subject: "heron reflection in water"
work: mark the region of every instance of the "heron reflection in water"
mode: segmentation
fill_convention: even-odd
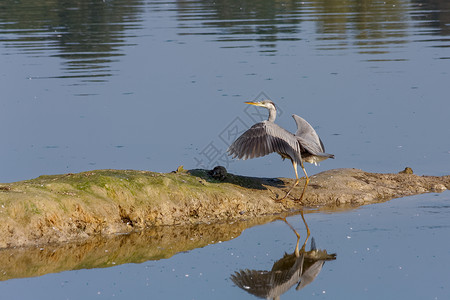
[[[269,115],[268,120],[255,124],[232,143],[227,152],[235,158],[244,160],[267,155],[276,151],[283,159],[287,158],[290,159],[294,168],[296,179],[293,185],[281,200],[285,199],[299,182],[297,166],[300,165],[305,175],[306,181],[301,195],[298,200],[301,201],[309,181],[309,178],[304,167],[303,161],[316,164],[328,158],[334,158],[334,155],[325,153],[324,145],[314,129],[306,120],[296,115],[292,115],[297,125],[297,130],[295,134],[288,131],[274,123],[276,116],[276,108],[274,103],[269,100],[265,100],[258,102],[244,102],[247,104],[263,107],[269,110]]]
[[[255,296],[268,299],[280,299],[280,296],[296,285],[296,290],[301,290],[307,285],[314,281],[322,269],[325,261],[336,260],[336,254],[328,254],[326,250],[317,249],[314,238],[311,238],[311,250],[306,252],[305,248],[308,236],[300,250],[299,247],[300,236],[290,224],[284,219],[283,219],[295,233],[297,236],[297,243],[294,252],[290,254],[285,253],[283,257],[274,263],[271,271],[261,270],[252,270],[246,269],[238,271],[231,275],[231,279],[238,287]]]

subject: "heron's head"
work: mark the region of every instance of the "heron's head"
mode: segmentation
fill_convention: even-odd
[[[275,104],[270,100],[261,100],[263,101],[255,102],[244,102],[247,104],[263,107],[264,107],[270,110],[276,110]]]

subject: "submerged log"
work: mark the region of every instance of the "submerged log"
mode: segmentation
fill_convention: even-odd
[[[302,203],[290,199],[280,202],[273,200],[283,196],[287,188],[293,183],[292,179],[276,179],[247,177],[228,174],[215,178],[206,170],[196,170],[186,171],[180,168],[175,172],[165,174],[145,171],[121,170],[98,170],[73,174],[42,176],[35,179],[13,183],[0,184],[0,248],[35,245],[73,241],[87,238],[100,234],[127,233],[161,225],[181,225],[219,223],[277,214],[300,209],[304,207],[358,205],[380,202],[394,198],[429,192],[442,192],[450,187],[450,176],[419,176],[407,173],[393,174],[368,173],[357,169],[339,169],[327,171],[312,176]],[[292,194],[293,198],[299,197],[305,181],[301,181],[299,185]]]

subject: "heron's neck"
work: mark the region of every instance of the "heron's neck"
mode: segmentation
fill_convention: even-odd
[[[276,118],[276,109],[274,108],[269,108],[269,114],[268,121],[270,122],[274,122]]]

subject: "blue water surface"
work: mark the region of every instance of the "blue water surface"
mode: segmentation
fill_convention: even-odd
[[[239,131],[266,117],[264,110],[250,110],[244,101],[271,98],[279,107],[277,123],[291,131],[296,130],[291,113],[301,115],[312,124],[324,142],[327,152],[335,154],[336,159],[324,161],[319,167],[306,165],[309,175],[333,168],[357,168],[373,172],[397,172],[409,165],[417,175],[449,175],[450,157],[449,103],[450,37],[450,7],[446,0],[342,1],[143,1],[139,0],[23,1],[4,0],[0,4],[0,127],[2,131],[0,147],[0,182],[11,182],[33,178],[43,174],[71,173],[103,168],[132,169],[168,172],[183,164],[186,169],[215,167],[219,163],[235,174],[264,177],[294,177],[291,165],[274,154],[249,161],[231,161],[225,152]],[[281,298],[376,299],[449,299],[449,193],[445,192],[404,198],[340,213],[320,212],[305,214],[318,248],[338,255],[336,260],[326,262],[314,282],[299,291],[290,288]],[[100,269],[68,271],[33,278],[15,279],[0,282],[0,294],[7,299],[200,299],[255,298],[231,281],[230,276],[241,269],[267,270],[286,253],[294,252],[296,237],[284,222],[278,221],[248,229],[235,239],[176,255],[172,258]],[[299,216],[287,218],[305,239],[305,231]]]
[[[298,291],[293,287],[280,297],[284,299],[399,299],[447,299],[450,295],[448,280],[450,273],[449,249],[447,237],[450,233],[450,196],[448,192],[440,194],[424,194],[372,205],[340,213],[309,213],[305,216],[318,248],[337,255],[335,260],[325,262],[321,271],[313,282]],[[238,238],[224,242],[216,241],[211,245],[176,255],[171,258],[137,264],[126,264],[109,268],[69,271],[32,278],[12,279],[0,283],[0,293],[11,299],[120,299],[135,298],[152,299],[156,298],[177,299],[257,299],[245,290],[238,287],[231,281],[230,276],[241,269],[270,270],[275,262],[295,249],[296,237],[291,229],[282,221],[275,222],[247,229]],[[306,236],[306,231],[299,215],[287,219],[300,234],[302,244]],[[311,247],[308,241],[307,250]]]

